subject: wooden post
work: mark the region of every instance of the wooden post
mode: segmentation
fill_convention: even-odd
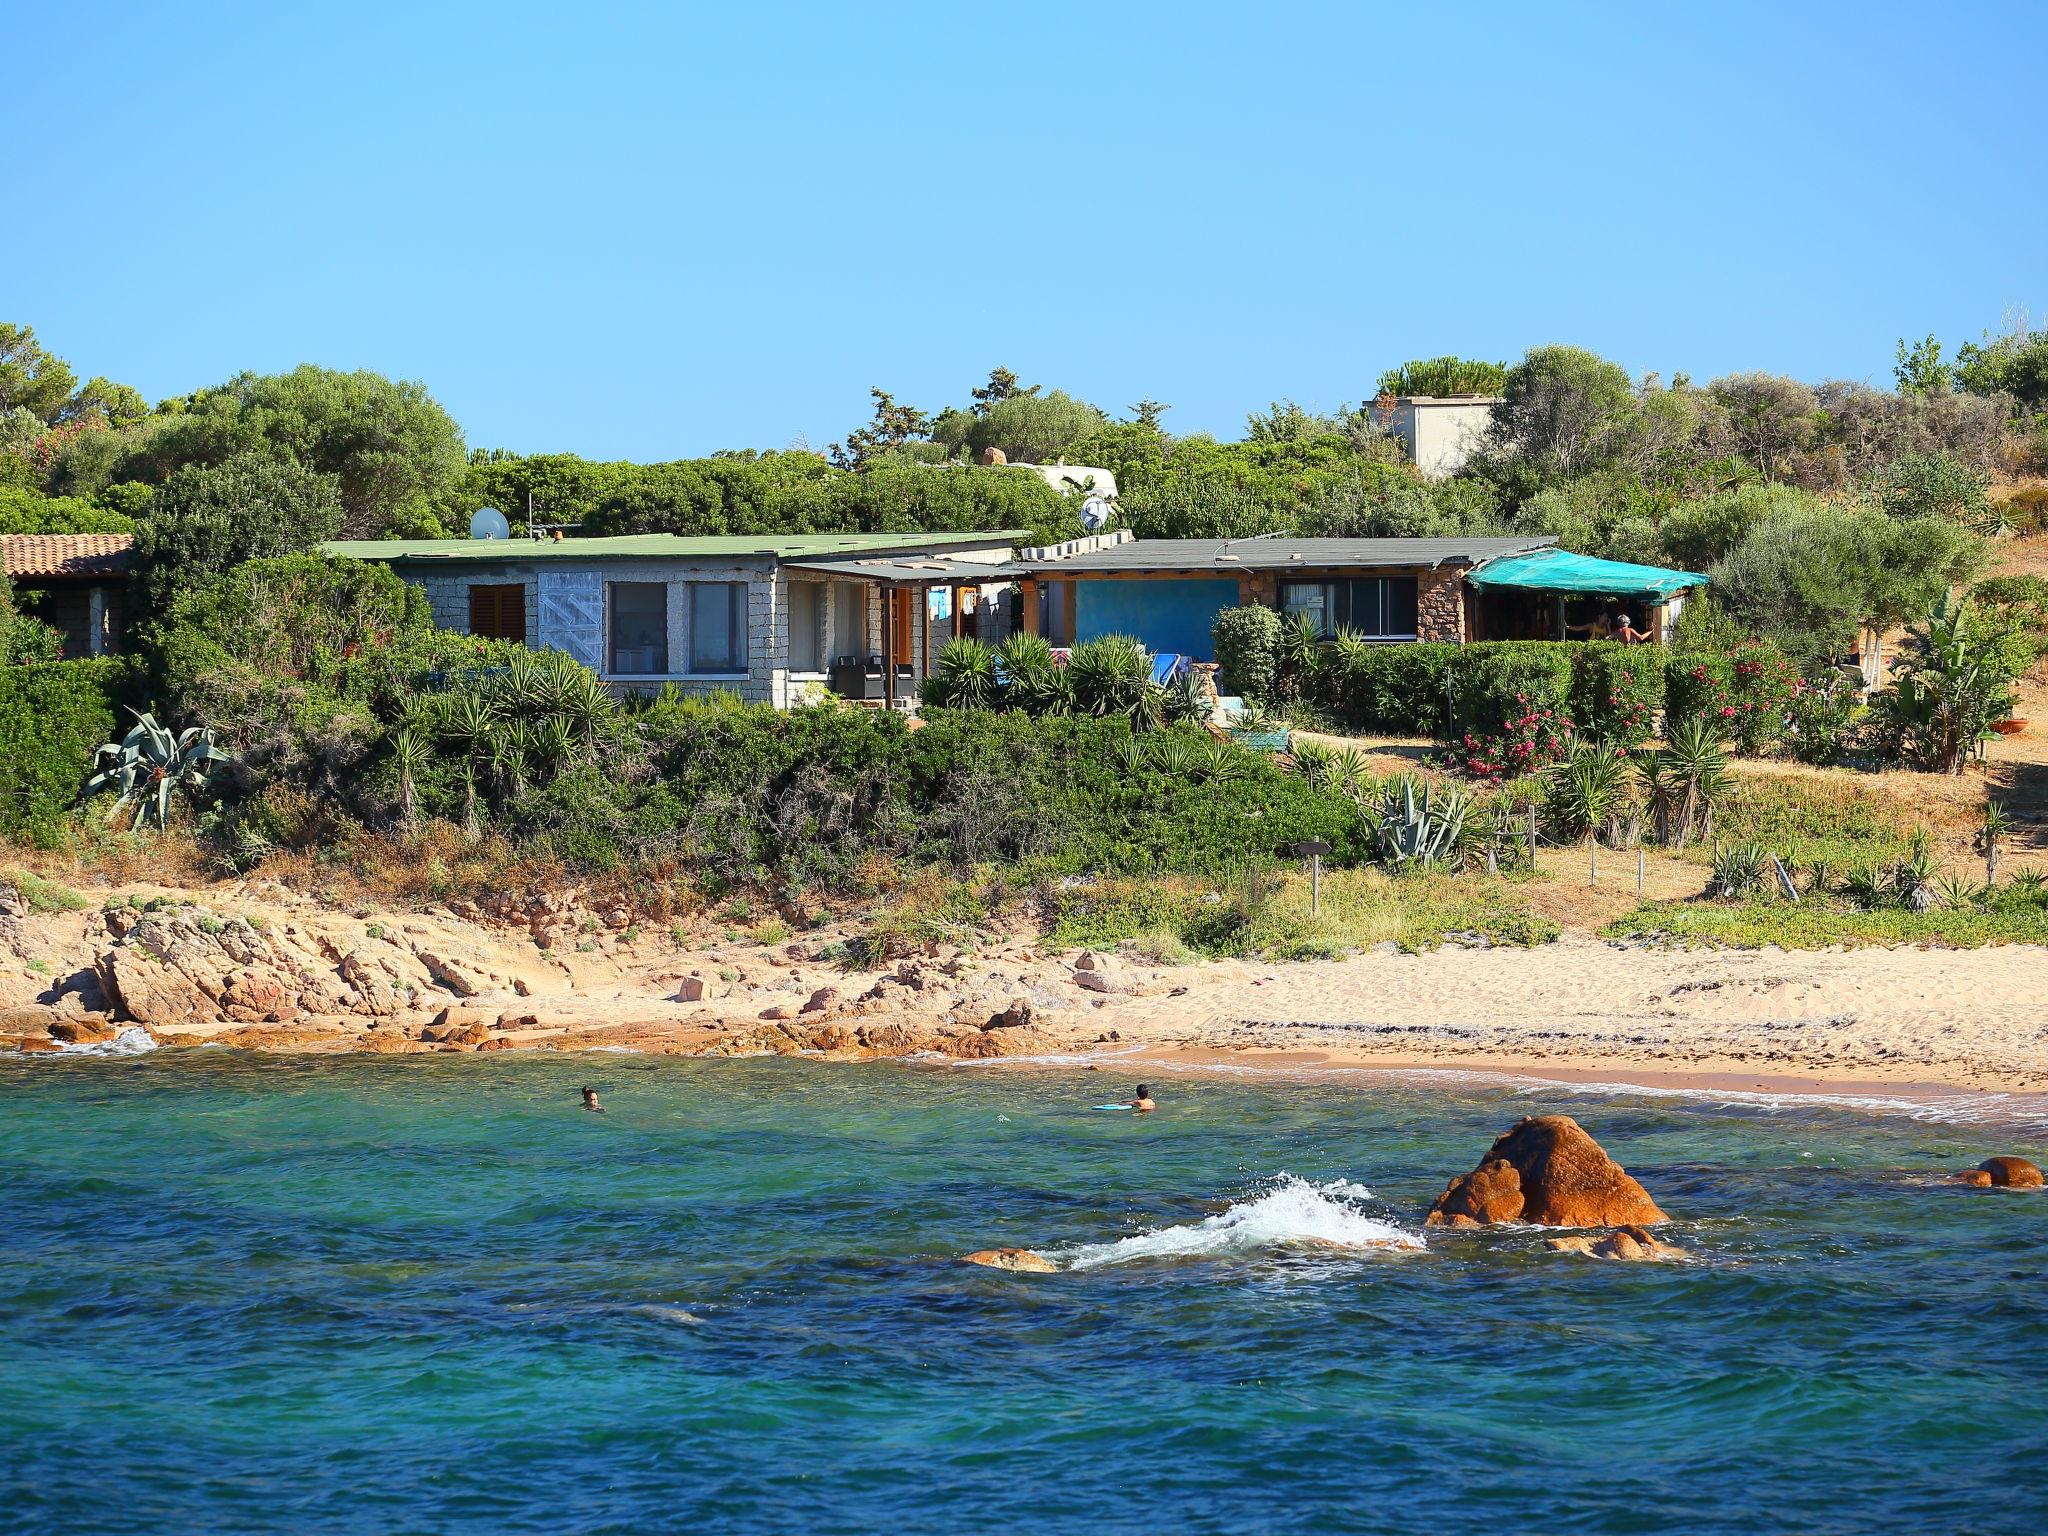
[[[1588,844],[1589,858],[1589,887],[1597,885],[1597,838],[1589,838]]]
[[[1026,577],[1019,581],[1019,601],[1021,633],[1038,634],[1040,629],[1038,606],[1039,583],[1034,578]]]
[[[1646,856],[1644,851],[1639,845],[1638,849],[1637,894],[1640,902],[1644,897]]]
[[[894,633],[895,607],[893,591],[885,585],[878,585],[882,603],[883,657],[885,680],[884,700],[885,708],[893,710],[895,703],[895,686]]]

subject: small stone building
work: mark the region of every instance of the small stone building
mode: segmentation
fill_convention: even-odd
[[[668,535],[533,540],[337,541],[323,546],[328,554],[383,562],[425,592],[438,627],[564,651],[621,691],[651,691],[671,683],[688,691],[726,690],[783,708],[828,691],[883,704],[908,701],[946,640],[963,633],[999,639],[1017,531],[948,534]]]
[[[21,534],[0,536],[0,564],[15,587],[22,610],[58,630],[67,660],[116,653],[123,648],[126,591],[133,558],[133,537],[127,534]]]

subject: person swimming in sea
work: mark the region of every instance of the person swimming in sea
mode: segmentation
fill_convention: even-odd
[[[598,1091],[593,1087],[587,1086],[581,1089],[582,1101],[582,1107],[585,1111],[599,1113],[606,1112],[598,1099]]]
[[[1147,1085],[1141,1084],[1136,1087],[1136,1096],[1129,1106],[1132,1110],[1139,1112],[1151,1112],[1157,1108],[1156,1102],[1152,1099]]]

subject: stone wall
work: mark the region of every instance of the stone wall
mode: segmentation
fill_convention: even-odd
[[[1453,566],[1418,571],[1418,636],[1423,641],[1461,642],[1465,637],[1464,567]]]
[[[473,585],[500,585],[521,584],[525,588],[524,609],[526,624],[525,644],[536,645],[539,604],[537,575],[532,565],[496,564],[469,566],[455,572],[418,573],[408,570],[400,573],[426,594],[435,627],[462,633],[469,633],[469,588]]]

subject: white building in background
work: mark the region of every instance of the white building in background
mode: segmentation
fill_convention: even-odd
[[[1446,396],[1404,396],[1395,398],[1391,405],[1375,405],[1374,418],[1380,426],[1400,441],[1407,456],[1425,477],[1440,478],[1455,474],[1478,449],[1490,424],[1492,409],[1501,397],[1475,394]]]

